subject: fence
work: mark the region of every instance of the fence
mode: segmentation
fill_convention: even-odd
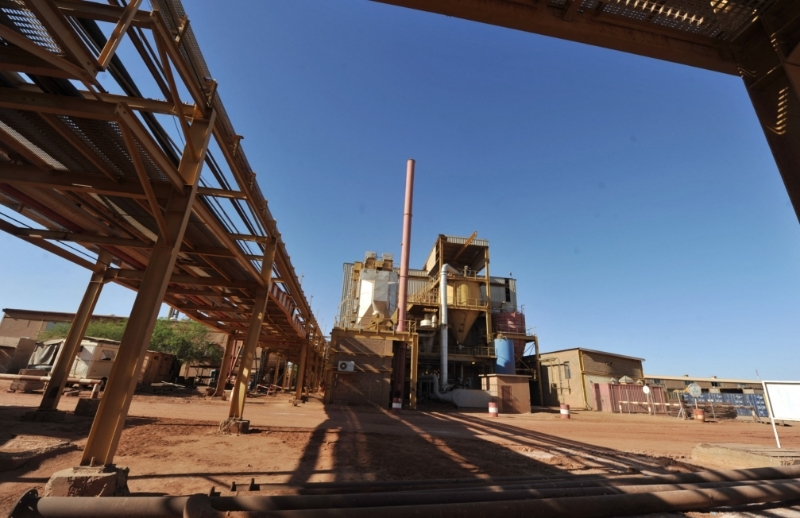
[[[605,383],[599,384],[594,382],[593,387],[595,409],[603,412],[638,413],[669,414],[669,410],[663,388],[656,386],[650,387],[650,394],[645,394],[643,385],[615,384]]]
[[[722,405],[727,405],[735,408],[737,416],[746,417],[751,417],[754,409],[758,417],[769,417],[763,394],[739,394],[717,393],[705,393],[697,398],[697,403],[705,407],[713,405],[717,406]],[[681,394],[683,397],[684,405],[694,407],[696,399],[689,394]]]

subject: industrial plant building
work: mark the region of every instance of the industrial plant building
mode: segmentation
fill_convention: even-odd
[[[474,235],[467,237],[439,235],[422,268],[408,270],[406,316],[402,322],[399,318],[398,298],[400,271],[394,266],[393,255],[367,252],[364,262],[345,263],[340,312],[332,334],[326,396],[326,402],[353,404],[373,403],[385,407],[396,397],[414,408],[418,402],[433,400],[452,402],[460,407],[484,407],[493,399],[502,404],[503,394],[507,395],[507,408],[512,411],[530,411],[528,380],[536,378],[536,369],[524,366],[521,362],[526,342],[533,342],[535,337],[526,332],[525,315],[517,310],[516,285],[514,278],[491,276],[489,266],[489,242]],[[519,388],[521,380],[524,386],[524,404]]]
[[[596,385],[615,384],[619,383],[644,384],[642,363],[645,359],[581,348],[563,350],[541,353],[540,357],[542,386],[544,391],[542,399],[545,406],[558,406],[564,403],[575,409],[598,409],[598,405],[595,401],[597,390]]]

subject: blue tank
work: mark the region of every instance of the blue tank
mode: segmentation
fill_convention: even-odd
[[[514,352],[514,344],[513,340],[502,338],[495,338],[494,343],[496,354],[496,363],[495,374],[516,374]]]

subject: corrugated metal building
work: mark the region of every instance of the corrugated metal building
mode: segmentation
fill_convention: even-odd
[[[637,382],[643,382],[643,370],[642,363],[644,359],[582,348],[541,353],[541,365],[542,385],[544,392],[544,405],[549,406],[557,406],[561,404],[569,404],[572,409],[594,409],[594,390],[592,384],[604,384],[616,381],[626,376]],[[534,402],[539,398],[533,398]]]

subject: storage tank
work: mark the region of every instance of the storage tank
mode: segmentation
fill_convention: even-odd
[[[495,333],[506,333],[522,335],[526,334],[525,314],[515,311],[513,312],[507,312],[493,313],[492,318]],[[515,358],[523,357],[524,353],[526,342],[523,340],[514,340],[515,354]]]
[[[496,374],[516,374],[514,350],[514,344],[513,340],[502,338],[496,338],[494,342],[496,358],[496,366],[495,370]]]

